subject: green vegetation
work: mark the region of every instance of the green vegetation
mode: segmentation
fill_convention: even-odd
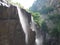
[[[42,23],[44,20],[41,18],[40,13],[36,12],[31,12],[32,15],[34,20],[39,27],[40,27]]]
[[[33,11],[35,13],[37,12],[41,14],[38,16],[37,14],[34,14],[34,16],[33,17],[35,17],[34,20],[36,20],[36,18],[39,18],[37,19],[37,22],[35,21],[37,23],[39,22],[39,25],[40,25],[40,29],[42,29],[43,32],[44,34],[43,34],[44,35],[44,41],[45,42],[44,45],[60,45],[59,41],[60,41],[60,6],[59,5],[60,5],[60,3],[55,3],[55,4],[53,3],[54,5],[50,5],[50,6],[45,5],[45,3],[47,3],[47,2],[45,2],[45,0],[36,0],[30,9],[30,11]],[[40,18],[39,17],[40,15],[47,16],[47,20],[44,19],[42,22],[41,20],[43,19],[43,18],[40,17]],[[47,35],[46,34],[48,34],[48,36],[51,36],[49,37],[51,39],[47,41],[46,37]],[[50,23],[52,23],[52,25]],[[48,21],[46,22],[46,21]],[[50,22],[50,21],[52,21]],[[43,2],[44,2],[44,3]],[[49,4],[48,4],[49,5]],[[41,22],[41,23],[40,22]],[[47,37],[48,38],[48,37]],[[49,41],[50,41],[50,42]],[[49,44],[48,43],[49,43]]]
[[[49,16],[49,20],[51,20],[55,26],[54,27],[51,31],[50,35],[51,33],[51,35],[57,37],[55,36],[59,35],[60,31],[60,14],[55,14],[51,15],[47,15]]]

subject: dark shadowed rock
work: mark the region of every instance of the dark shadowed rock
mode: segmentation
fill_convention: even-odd
[[[36,33],[36,32],[31,30],[29,35],[29,39],[28,42],[29,40],[28,45],[35,45]]]

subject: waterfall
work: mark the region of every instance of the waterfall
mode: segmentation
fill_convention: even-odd
[[[28,37],[29,27],[28,20],[25,15],[26,14],[23,14],[21,10],[17,7],[18,12],[20,21],[24,32],[26,37],[25,40],[26,38],[26,43],[28,43]]]

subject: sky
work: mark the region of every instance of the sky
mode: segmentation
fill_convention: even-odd
[[[21,4],[25,9],[29,9],[29,6],[30,8],[35,0],[12,0],[12,2],[17,2]]]

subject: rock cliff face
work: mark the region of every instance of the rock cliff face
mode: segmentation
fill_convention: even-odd
[[[25,45],[25,35],[23,30],[18,16],[18,12],[16,7],[12,5],[11,4],[8,8],[6,5],[4,7],[2,3],[0,3],[1,4],[0,7],[0,45]]]

